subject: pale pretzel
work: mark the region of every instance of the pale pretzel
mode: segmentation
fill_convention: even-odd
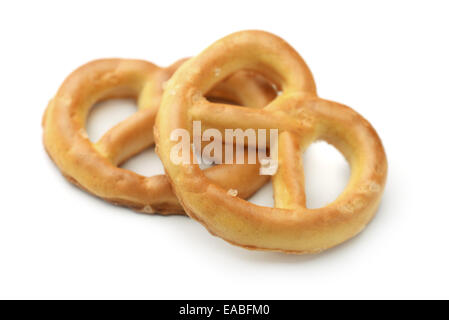
[[[175,193],[189,215],[203,224],[209,231],[233,244],[252,249],[279,251],[298,254],[319,252],[343,242],[360,232],[375,214],[385,185],[387,170],[386,156],[380,139],[370,123],[349,107],[317,97],[312,74],[298,53],[283,40],[271,34],[259,31],[246,31],[233,34],[218,41],[181,67],[170,80],[167,90],[176,91],[174,95],[164,94],[156,123],[156,142],[159,154],[174,188]],[[273,179],[275,208],[259,206],[232,196],[226,190],[212,181],[194,164],[175,165],[170,159],[169,154],[174,142],[169,140],[170,132],[178,127],[190,130],[192,121],[200,119],[210,127],[221,128],[279,128],[279,168]],[[310,143],[321,138],[337,147],[344,155],[350,164],[352,171],[350,180],[344,192],[331,204],[319,209],[309,209],[305,207],[304,179],[301,155]],[[208,102],[203,95],[220,80],[244,68],[259,72],[275,83],[283,92],[266,107],[261,110]],[[220,70],[219,78],[213,70]]]
[[[148,178],[116,166],[154,143],[153,132],[154,121],[161,100],[164,84],[183,60],[167,68],[160,68],[149,62],[139,60],[105,59],[91,62],[74,71],[64,82],[55,96],[50,102],[43,119],[45,149],[62,172],[70,181],[92,193],[113,203],[131,207],[136,210],[148,213],[179,214],[185,213],[173,193],[164,174]],[[109,130],[95,145],[89,140],[85,130],[85,122],[90,108],[98,101],[110,98],[125,98],[123,97],[137,98],[138,112]],[[223,81],[216,89],[214,97],[231,100],[245,105],[265,106],[274,96],[274,90],[256,75],[247,72],[239,74]],[[267,179],[258,175],[259,165],[238,166],[230,165],[218,165],[206,170],[206,175],[224,187],[236,189],[241,197],[248,197],[264,184]]]

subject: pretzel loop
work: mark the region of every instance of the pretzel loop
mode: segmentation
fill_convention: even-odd
[[[272,46],[270,39],[260,39],[256,41],[249,35],[244,32],[234,37],[227,37],[212,45],[204,51],[199,62],[192,66],[188,63],[189,68],[185,68],[185,79],[188,79],[188,91],[183,91],[183,87],[178,84],[172,87],[171,91],[172,95],[184,96],[192,102],[188,113],[192,120],[201,120],[207,125],[221,130],[228,129],[246,128],[291,130],[300,133],[304,128],[301,119],[282,112],[283,106],[292,105],[291,99],[296,102],[299,96],[316,96],[316,89],[312,74],[305,63],[295,50],[280,38],[277,39],[282,50]],[[224,78],[228,77],[239,70],[251,70],[262,74],[275,84],[277,88],[282,89],[282,93],[262,109],[249,109],[231,105],[212,103],[204,99],[204,93]]]

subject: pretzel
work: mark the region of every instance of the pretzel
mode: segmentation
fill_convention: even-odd
[[[164,84],[184,60],[178,62],[167,68],[160,68],[149,62],[138,60],[112,59],[92,61],[74,71],[64,82],[55,96],[50,102],[43,119],[44,135],[44,145],[49,155],[69,181],[97,196],[116,204],[127,206],[146,213],[183,214],[183,209],[172,192],[170,184],[164,175],[145,177],[117,166],[154,143],[153,128],[155,117],[161,100]],[[94,145],[88,138],[85,128],[85,122],[90,108],[97,102],[108,98],[137,98],[138,112],[112,128]],[[244,72],[225,80],[211,93],[213,97],[235,101],[244,105],[263,107],[274,97],[274,91],[267,83],[251,73]],[[204,171],[207,176],[224,187],[238,190],[240,196],[248,197],[266,182],[268,178],[258,176],[258,165],[239,166],[227,165],[218,165]]]
[[[386,180],[387,168],[386,156],[380,139],[370,123],[352,109],[344,105],[319,98],[311,72],[297,52],[283,40],[274,35],[260,31],[243,31],[228,36],[216,42],[181,67],[170,80],[166,90],[177,90],[175,95],[164,94],[156,123],[156,142],[159,154],[177,196],[189,216],[199,221],[214,235],[218,236],[233,244],[249,249],[279,251],[298,254],[319,252],[343,242],[360,232],[373,217],[379,204]],[[212,128],[228,128],[279,129],[278,150],[279,167],[272,180],[275,200],[275,208],[259,206],[233,196],[224,188],[211,181],[195,164],[177,165],[170,161],[169,154],[174,142],[169,139],[170,132],[177,128],[191,130],[192,120],[201,120]],[[333,202],[321,208],[309,209],[305,207],[304,178],[301,155],[310,144],[317,140],[324,140],[335,146],[347,159],[352,169],[350,180],[343,193]],[[242,68],[258,72],[275,83],[283,92],[262,110],[209,102],[203,95],[219,81]],[[220,76],[216,77],[214,70],[220,70]]]

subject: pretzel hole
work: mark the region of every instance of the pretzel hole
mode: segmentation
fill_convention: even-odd
[[[317,141],[307,148],[302,157],[304,170],[305,180],[306,206],[311,209],[323,207],[334,201],[344,190],[349,181],[351,172],[350,167],[344,156],[334,146],[323,141]]]
[[[206,96],[206,99],[210,102],[215,103],[228,104],[232,105],[241,106],[242,104],[235,99],[233,100],[226,98],[215,96]]]
[[[270,207],[274,208],[274,202],[273,193],[274,195],[273,186],[271,180],[267,183],[249,198],[247,201],[257,205],[266,207]]]
[[[279,94],[278,87],[274,85],[268,78],[256,71],[243,70],[229,76],[221,82],[216,84],[210,92],[206,95],[206,99],[210,102],[215,103],[254,107],[259,108],[266,106],[270,102]]]
[[[132,157],[119,166],[122,168],[133,171],[139,174],[144,176],[149,177],[156,175],[164,174],[164,169],[162,163],[159,158],[155,150],[154,146],[152,146]]]
[[[205,170],[216,165],[215,160],[214,162],[213,158],[203,158],[202,155],[202,151],[204,147],[204,145],[201,147],[199,147],[193,148],[193,144],[192,146],[192,150],[194,159],[195,159],[196,163],[198,163],[199,167],[201,170]],[[215,156],[213,153],[212,156]]]
[[[87,118],[86,127],[87,135],[92,142],[96,142],[110,129],[115,125],[129,117],[137,111],[137,107],[134,99],[110,99],[101,101],[93,105]]]
[[[193,156],[200,169],[204,170],[217,165],[239,165],[246,164],[257,165],[259,157],[257,148],[246,145],[238,145],[234,143],[227,144],[224,140],[222,143],[221,153],[215,155],[215,148],[210,152],[205,150],[206,145],[213,143],[214,139],[212,136],[210,141],[203,141],[201,147],[194,148],[192,143],[192,148]],[[270,154],[269,149],[265,152],[268,157]]]
[[[108,99],[97,103],[92,107],[86,123],[86,128],[89,139],[94,142],[98,141],[105,133],[117,124],[134,114],[137,110],[135,99]],[[144,176],[151,176],[160,174],[164,174],[164,169],[154,149],[154,146],[152,146],[126,160],[125,162],[120,164],[118,167],[133,171]]]

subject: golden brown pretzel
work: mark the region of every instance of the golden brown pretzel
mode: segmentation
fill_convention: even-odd
[[[73,183],[100,197],[117,204],[128,206],[147,213],[184,214],[183,210],[172,192],[170,185],[164,175],[153,176],[148,178],[116,166],[154,143],[153,128],[155,117],[161,100],[164,84],[183,61],[178,62],[167,68],[160,68],[149,62],[138,60],[114,59],[104,59],[91,62],[74,71],[63,83],[55,96],[50,102],[43,119],[45,148],[62,173]],[[98,101],[110,98],[122,98],[125,97],[137,98],[138,112],[109,130],[95,145],[88,139],[85,129],[85,122],[90,108]],[[215,90],[215,97],[236,101],[244,105],[265,106],[274,96],[274,90],[254,75],[247,72],[236,75],[225,80]],[[267,181],[266,177],[258,176],[258,165],[239,166],[219,165],[205,170],[207,175],[225,188],[237,189],[241,197],[248,197]]]
[[[317,97],[312,75],[305,63],[296,51],[283,40],[271,34],[259,31],[243,31],[228,36],[216,42],[180,68],[169,81],[167,90],[177,90],[175,95],[164,94],[156,124],[156,142],[159,154],[178,198],[189,215],[200,222],[213,234],[221,237],[231,243],[250,249],[270,250],[301,254],[318,252],[336,245],[352,237],[361,231],[374,215],[379,204],[386,180],[387,166],[386,156],[381,141],[370,123],[349,107]],[[279,128],[279,168],[273,179],[275,208],[262,207],[227,194],[227,190],[214,183],[195,164],[177,165],[171,161],[169,155],[174,142],[169,139],[170,132],[180,127],[190,131],[192,121],[200,119],[214,128],[275,128]],[[306,209],[305,204],[304,181],[301,155],[310,143],[318,139],[323,139],[334,145],[344,154],[352,169],[351,178],[344,192],[331,204],[319,209]],[[282,94],[261,110],[208,102],[203,95],[219,81],[228,75],[243,69],[249,69],[261,73],[283,90]],[[216,77],[214,70],[220,70],[220,77]]]

